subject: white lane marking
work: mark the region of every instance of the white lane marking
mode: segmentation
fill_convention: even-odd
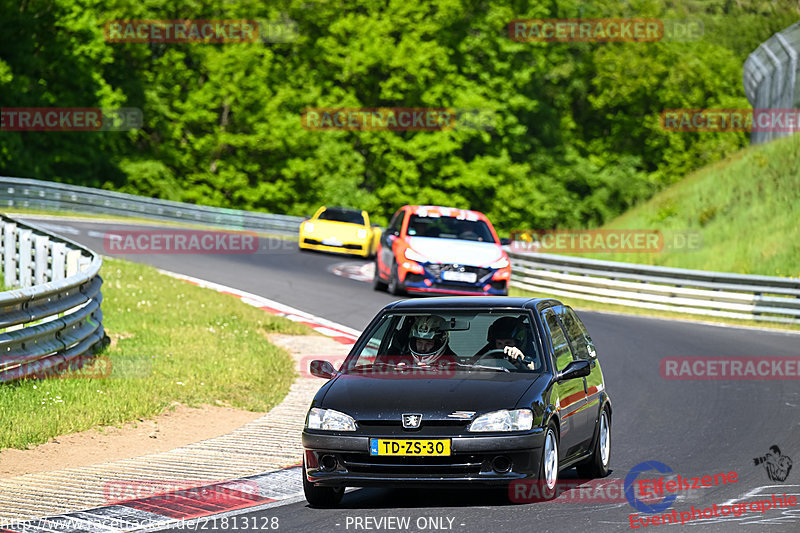
[[[72,235],[80,235],[81,231],[78,229],[72,227],[55,224],[37,222],[35,226],[58,233],[62,233]]]
[[[374,270],[375,266],[374,262],[363,263],[359,262],[347,262],[334,265],[328,268],[333,274],[358,281],[369,282],[373,280],[374,276]]]

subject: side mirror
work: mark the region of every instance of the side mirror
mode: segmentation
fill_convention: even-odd
[[[500,244],[503,246],[507,246],[511,244],[511,239],[507,238],[501,238],[500,240]]]
[[[312,375],[318,377],[328,379],[332,378],[335,374],[335,370],[331,362],[324,360],[313,360],[310,364],[309,370]]]
[[[573,361],[567,365],[565,369],[557,375],[557,381],[560,382],[583,377],[590,375],[591,369],[589,361],[583,360],[576,361]]]

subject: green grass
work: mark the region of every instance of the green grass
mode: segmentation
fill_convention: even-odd
[[[116,425],[162,413],[175,402],[192,406],[214,404],[261,412],[269,410],[284,398],[295,376],[293,364],[287,353],[266,341],[265,334],[272,332],[299,334],[312,333],[309,328],[269,314],[243,303],[236,298],[192,285],[159,273],[153,267],[107,258],[102,266],[104,327],[114,342],[103,353],[111,362],[111,377],[28,380],[0,385],[0,448],[21,448],[45,442],[52,437],[104,425]]]
[[[591,258],[685,268],[776,276],[800,277],[800,134],[761,145],[752,146],[730,157],[700,170],[611,222],[605,228],[676,230],[702,231],[702,245],[698,251],[674,251],[657,253],[599,254],[575,254]]]

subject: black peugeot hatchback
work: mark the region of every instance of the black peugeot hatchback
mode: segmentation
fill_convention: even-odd
[[[315,394],[301,439],[304,447],[303,482],[306,498],[313,507],[337,506],[346,487],[391,486],[506,486],[517,480],[538,480],[542,500],[554,497],[559,471],[575,466],[582,478],[606,476],[609,470],[611,407],[593,342],[574,310],[556,300],[500,297],[447,297],[393,302],[385,307],[368,326],[338,370],[326,361],[312,361],[310,373],[330,380]]]

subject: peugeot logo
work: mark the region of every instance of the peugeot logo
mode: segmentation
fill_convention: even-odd
[[[416,429],[420,427],[421,420],[422,418],[422,414],[402,414],[402,420],[403,428],[408,429]]]

